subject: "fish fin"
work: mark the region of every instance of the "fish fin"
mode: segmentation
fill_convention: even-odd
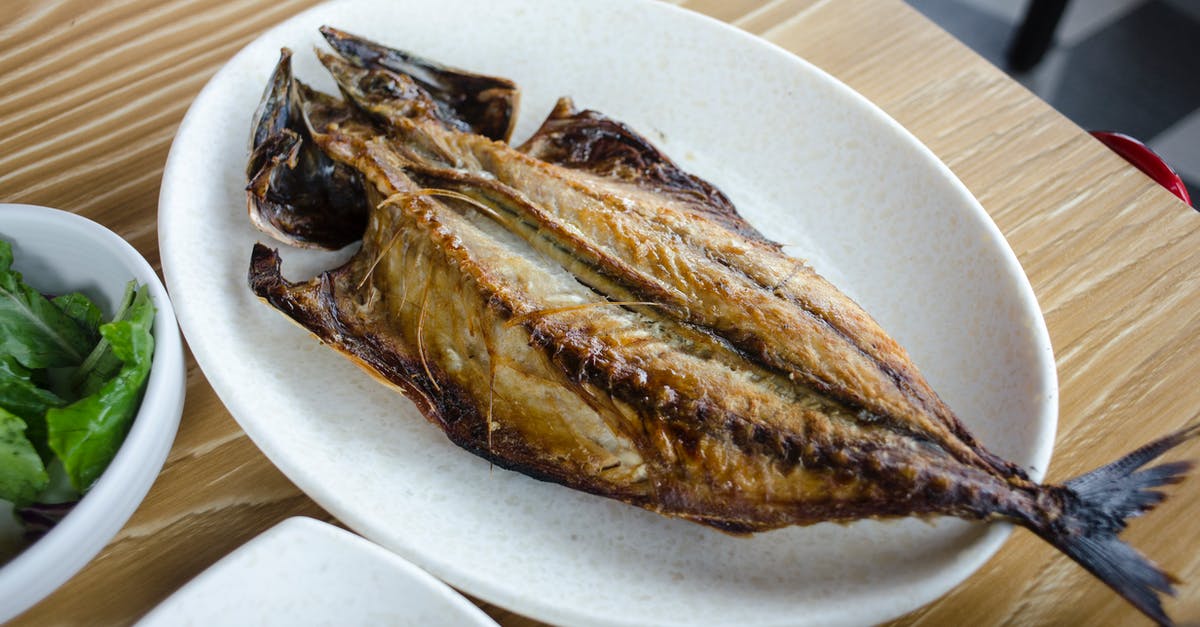
[[[465,405],[460,397],[438,396],[431,380],[426,379],[428,369],[421,368],[413,352],[404,344],[382,336],[373,336],[360,328],[347,326],[358,321],[344,316],[339,305],[345,297],[342,292],[351,285],[353,258],[340,267],[325,272],[306,282],[290,282],[282,276],[282,262],[278,251],[256,242],[252,250],[247,280],[252,292],[258,297],[329,346],[342,353],[377,379],[395,389],[414,402],[428,419],[448,430]]]
[[[280,49],[280,57],[265,88],[254,117],[254,127],[251,138],[251,147],[256,148],[271,136],[287,128],[290,109],[289,87],[292,80],[291,60],[293,52],[285,47]]]
[[[661,152],[647,139],[626,125],[593,110],[578,111],[570,98],[561,98],[542,125],[518,150],[542,161],[651,189],[659,193],[668,193],[683,202],[696,213],[744,236],[766,243],[771,243],[739,214],[729,199],[714,185],[682,169]]]
[[[1165,572],[1135,549],[1117,537],[1129,520],[1152,509],[1165,499],[1165,494],[1152,488],[1164,485],[1179,483],[1193,466],[1192,462],[1170,462],[1142,470],[1140,468],[1174,447],[1200,434],[1200,422],[1144,446],[1114,462],[1068,481],[1062,487],[1064,510],[1061,517],[1041,530],[1034,530],[1113,589],[1148,617],[1160,624],[1169,625],[1171,621],[1162,608],[1160,594],[1174,595],[1173,584],[1179,582],[1175,577]]]
[[[508,141],[515,122],[515,112],[519,103],[519,89],[515,83],[505,78],[477,74],[439,64],[407,52],[387,47],[329,26],[321,26],[320,31],[330,45],[346,60],[358,67],[370,70],[383,69],[410,77],[420,85],[439,105],[452,112],[454,116],[468,125],[471,131],[495,140]]]

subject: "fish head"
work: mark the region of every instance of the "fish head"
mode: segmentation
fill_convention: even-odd
[[[458,130],[469,131],[465,124],[446,111],[410,76],[383,69],[368,69],[357,66],[335,55],[318,50],[317,56],[334,78],[345,97],[361,110],[389,126],[404,127],[412,121],[433,121]]]
[[[519,87],[509,79],[470,72],[437,63],[408,52],[388,47],[329,26],[323,26],[320,30],[330,46],[352,65],[365,69],[381,69],[409,77],[419,85],[447,116],[464,125],[465,129],[495,140],[508,141],[514,126],[516,109],[519,103]]]

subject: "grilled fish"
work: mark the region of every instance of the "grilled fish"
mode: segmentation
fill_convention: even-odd
[[[252,221],[286,243],[337,248],[356,230],[362,247],[343,265],[301,284],[283,278],[279,253],[259,244],[252,252],[248,283],[258,296],[407,397],[456,444],[502,467],[736,534],[800,524],[915,515],[1009,521],[1028,528],[1087,568],[1153,620],[1167,623],[1158,594],[1171,592],[1173,579],[1116,537],[1130,518],[1151,509],[1165,497],[1154,487],[1179,481],[1190,466],[1186,461],[1139,468],[1200,431],[1196,424],[1063,485],[1037,485],[1017,466],[988,452],[937,396],[905,353],[855,302],[745,221],[718,188],[680,168],[627,125],[562,99],[535,135],[518,147],[508,143],[518,91],[510,81],[462,72],[326,27],[321,30],[337,54],[317,52],[341,89],[342,99],[318,92],[291,77],[290,53],[284,51],[257,114],[247,188]]]

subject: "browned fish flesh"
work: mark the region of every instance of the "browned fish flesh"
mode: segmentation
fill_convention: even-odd
[[[318,52],[345,98],[323,95],[291,77],[290,54],[285,51],[263,99],[248,169],[250,213],[263,231],[289,244],[336,247],[361,238],[361,247],[346,264],[300,284],[283,279],[279,255],[261,244],[254,248],[248,281],[258,296],[409,398],[458,445],[505,468],[737,534],[824,521],[944,515],[1021,524],[1076,560],[1153,619],[1166,624],[1158,593],[1171,593],[1173,579],[1116,537],[1129,519],[1151,509],[1165,497],[1153,488],[1181,480],[1188,462],[1139,468],[1200,431],[1196,424],[1063,485],[1034,484],[1020,468],[984,450],[925,381],[905,352],[855,302],[745,221],[718,188],[684,171],[626,125],[562,99],[535,135],[518,148],[508,144],[518,89],[507,80],[462,72],[326,27],[321,30],[339,55]]]

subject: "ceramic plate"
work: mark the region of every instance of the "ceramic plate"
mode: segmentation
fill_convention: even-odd
[[[175,627],[183,625],[247,625],[289,627],[297,625],[387,625],[399,627],[496,627],[496,623],[465,598],[414,565],[356,535],[314,519],[299,517],[288,519],[260,535],[210,567],[163,602],[138,623],[138,627]]]
[[[1048,336],[1028,281],[996,226],[959,181],[918,141],[864,98],[801,59],[740,31],[670,5],[630,0],[399,0],[321,5],[274,28],[233,57],[198,96],[177,134],[164,175],[158,220],[164,269],[183,330],[211,384],[250,437],[307,494],[355,530],[473,595],[544,621],[577,624],[837,624],[881,621],[929,602],[961,581],[996,550],[1010,530],[953,520],[873,522],[785,529],[742,539],[497,469],[454,446],[402,399],[255,299],[245,285],[250,249],[261,238],[246,219],[244,184],[250,120],[282,45],[296,49],[295,75],[323,90],[335,91],[310,50],[320,42],[317,26],[328,24],[456,66],[512,78],[524,89],[516,141],[532,132],[560,94],[626,122],[648,135],[679,163],[723,188],[755,227],[813,265],[863,305],[901,342],[950,406],[991,450],[1041,473],[1048,462],[1056,419],[1055,376]],[[284,249],[284,275],[298,281],[346,257]]]

